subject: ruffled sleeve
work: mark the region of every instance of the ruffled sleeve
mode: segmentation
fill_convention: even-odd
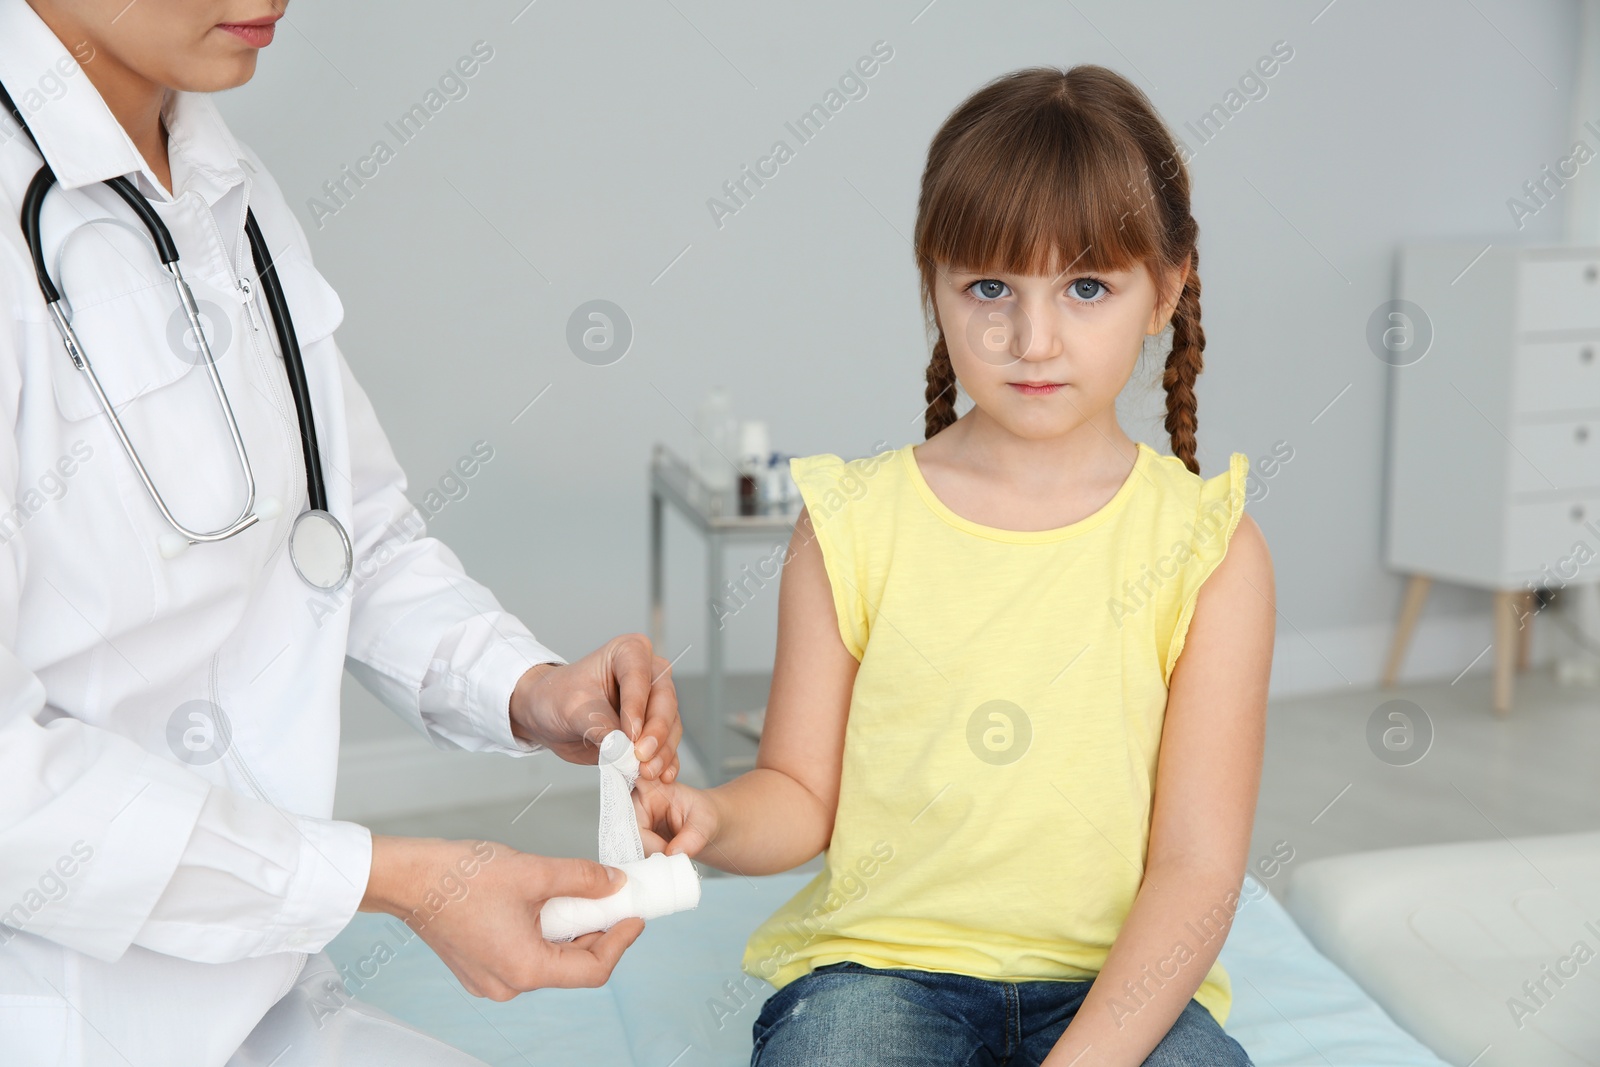
[[[862,484],[855,467],[832,453],[790,459],[790,471],[804,501],[829,580],[841,638],[846,649],[859,661],[864,653],[869,632],[869,623],[859,538],[851,528],[852,509],[850,505],[861,497]]]
[[[1221,562],[1244,511],[1249,463],[1244,453],[1235,452],[1230,455],[1229,471],[1202,481],[1194,519],[1186,526],[1186,543],[1191,554],[1191,562],[1183,568],[1184,581],[1178,616],[1173,629],[1162,677],[1169,685],[1172,672],[1181,653],[1202,585]]]

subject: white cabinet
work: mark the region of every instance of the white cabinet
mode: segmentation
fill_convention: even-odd
[[[1575,541],[1586,539],[1600,556],[1600,248],[1494,247],[1473,263],[1483,245],[1406,246],[1401,252],[1397,296],[1421,308],[1433,336],[1430,350],[1416,363],[1392,366],[1386,561],[1394,570],[1498,590],[1522,590],[1533,584],[1555,584],[1542,571],[1570,554]]]
[[[1510,707],[1509,642],[1520,631],[1535,586],[1558,587],[1578,577],[1576,562],[1600,554],[1600,247],[1511,246],[1453,243],[1405,246],[1400,251],[1397,296],[1421,312],[1399,322],[1433,337],[1425,357],[1390,367],[1389,465],[1386,506],[1385,556],[1388,566],[1414,578],[1385,679],[1392,682],[1428,581],[1438,579],[1496,591],[1498,711]]]

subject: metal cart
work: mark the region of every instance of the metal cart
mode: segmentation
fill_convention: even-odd
[[[700,758],[711,784],[719,784],[731,775],[723,743],[730,727],[749,734],[751,722],[761,721],[754,708],[730,715],[724,691],[725,676],[724,631],[714,607],[726,581],[724,557],[727,544],[740,540],[787,544],[801,505],[796,500],[784,514],[739,515],[737,490],[715,491],[699,479],[688,464],[662,444],[653,448],[650,467],[650,545],[649,549],[650,639],[658,651],[664,649],[664,507],[670,503],[706,541],[706,644],[707,678],[705,707],[692,714],[682,708],[685,736]]]

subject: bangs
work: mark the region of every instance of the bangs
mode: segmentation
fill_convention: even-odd
[[[916,250],[927,269],[939,265],[962,271],[1033,274],[1122,271],[1160,258],[1164,220],[1148,166],[1137,142],[1124,132],[1086,121],[1059,93],[1047,98],[989,112],[958,131],[930,154],[919,212]]]

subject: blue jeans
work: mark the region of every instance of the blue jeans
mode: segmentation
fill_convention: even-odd
[[[781,988],[768,999],[753,1027],[752,1067],[873,1067],[895,1065],[966,1067],[1039,1064],[1059,1039],[1093,984],[1088,981],[989,981],[968,976],[907,969],[876,969],[852,962],[823,966]],[[1207,1009],[1192,999],[1144,1063],[1145,1067],[1253,1067],[1245,1050],[1220,1027]]]

